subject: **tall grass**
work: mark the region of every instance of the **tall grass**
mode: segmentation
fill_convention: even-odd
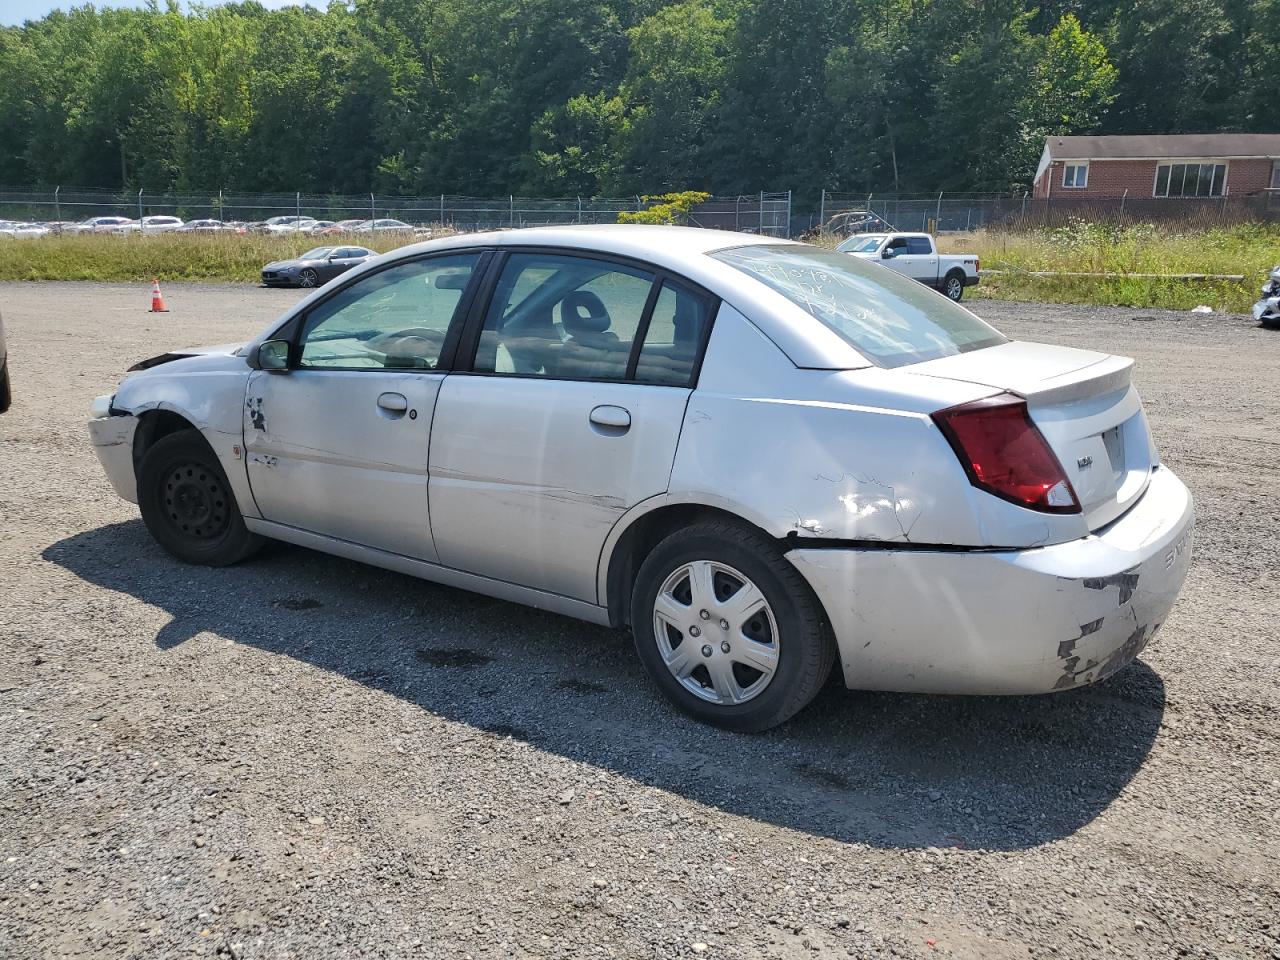
[[[1024,233],[981,232],[940,236],[939,245],[943,251],[978,253],[984,272],[981,285],[968,291],[971,295],[988,298],[1186,309],[1202,304],[1230,312],[1247,312],[1269,270],[1280,261],[1280,226],[1252,224],[1187,233],[1140,224],[1123,227],[1075,222],[1067,226]],[[1180,280],[1133,276],[1137,274],[1190,274],[1244,275],[1243,281]],[[1115,274],[1108,277],[1034,277],[1031,272]]]
[[[394,237],[361,235],[357,238],[296,235],[239,235],[228,233],[169,233],[158,235],[64,235],[22,240],[0,240],[0,280],[75,280],[141,282],[157,278],[164,280],[257,281],[264,263],[289,258],[321,245],[358,244],[382,253],[411,241],[399,234]]]
[[[967,291],[971,297],[1188,309],[1200,304],[1235,312],[1247,311],[1268,271],[1280,261],[1280,225],[1246,225],[1185,234],[1148,225],[1119,227],[1079,222],[1064,227],[1021,233],[987,232],[942,235],[938,243],[945,252],[978,253],[984,272],[981,284]],[[294,256],[312,247],[352,239],[257,235],[167,233],[159,236],[123,235],[72,235],[23,240],[0,240],[0,280],[79,280],[141,282],[156,277],[167,280],[256,281],[265,262]],[[1244,274],[1244,281],[1193,281],[1139,277],[1134,274],[1185,274]],[[384,252],[406,242],[404,237],[361,236],[356,242]],[[1031,277],[1032,272],[1117,274],[1110,277]]]

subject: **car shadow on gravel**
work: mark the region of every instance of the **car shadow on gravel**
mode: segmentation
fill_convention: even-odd
[[[1103,812],[1141,768],[1161,725],[1166,700],[1161,678],[1140,661],[1095,687],[1044,697],[972,698],[850,692],[834,680],[811,706],[783,727],[760,736],[735,735],[697,724],[670,707],[646,680],[627,634],[293,547],[274,545],[239,567],[219,569],[184,566],[161,552],[137,520],[88,531],[51,545],[42,556],[85,580],[164,610],[172,619],[152,639],[162,657],[183,656],[182,644],[205,632],[305,663],[498,737],[515,737],[548,751],[743,817],[838,840],[895,848],[960,847],[1012,850],[1040,845],[1072,834]]]

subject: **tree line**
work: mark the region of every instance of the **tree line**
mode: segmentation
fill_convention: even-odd
[[[692,189],[723,193],[824,186],[845,191],[1012,190],[1028,185],[1047,134],[1280,131],[1280,0],[968,0],[331,0],[327,8],[264,9],[255,0],[184,10],[155,0],[145,10],[77,8],[0,31],[0,183],[217,190],[425,194],[604,196]]]

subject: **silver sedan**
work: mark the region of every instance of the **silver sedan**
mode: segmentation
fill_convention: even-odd
[[[182,561],[220,565],[244,560],[268,537],[632,631],[640,659],[659,690],[694,717],[735,730],[759,731],[784,721],[814,698],[836,662],[849,688],[979,694],[1052,692],[1102,680],[1133,660],[1167,619],[1185,577],[1191,553],[1192,497],[1159,459],[1125,357],[1008,340],[960,305],[882,267],[805,244],[700,229],[620,226],[552,228],[452,237],[400,249],[364,264],[314,292],[249,344],[176,351],[140,363],[114,394],[97,400],[89,431],[108,476],[163,547]]]

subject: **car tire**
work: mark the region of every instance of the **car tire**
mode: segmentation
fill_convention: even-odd
[[[808,584],[770,539],[739,523],[714,520],[695,523],[668,536],[651,551],[640,567],[633,592],[631,620],[638,656],[655,684],[676,705],[699,721],[738,732],[759,732],[783,723],[808,704],[825,684],[835,658],[835,647],[826,615]]]
[[[226,567],[245,559],[261,547],[264,539],[247,529],[226,476],[209,445],[198,431],[191,429],[168,434],[157,441],[143,456],[138,475],[138,502],[145,525],[155,540],[174,557],[187,563]]]
[[[963,297],[965,277],[961,271],[956,270],[949,273],[945,277],[942,285],[941,292],[949,299],[955,302],[960,302]]]
[[[298,286],[304,288],[314,288],[320,285],[318,272],[311,268],[306,268],[298,273]]]

